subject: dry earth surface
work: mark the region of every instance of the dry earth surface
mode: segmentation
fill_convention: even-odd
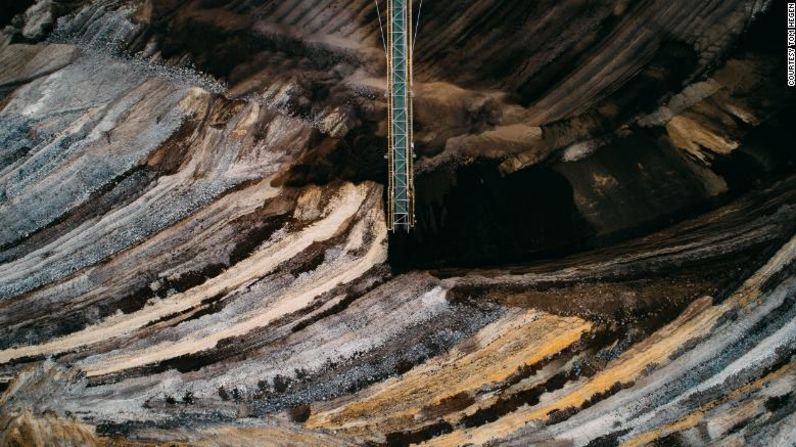
[[[783,2],[759,0],[496,0],[460,1],[425,0],[416,48],[417,228],[411,235],[389,235],[384,224],[385,66],[375,2],[368,0],[17,0],[0,8],[0,409],[0,446],[66,446],[403,446],[413,444],[448,446],[787,446],[796,440],[796,181],[792,136],[796,91],[784,88]]]

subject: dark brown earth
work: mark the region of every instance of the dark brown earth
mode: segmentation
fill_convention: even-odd
[[[417,227],[411,235],[388,235],[385,225],[385,66],[376,8],[370,0],[47,0],[0,6],[0,446],[9,445],[378,445],[754,445],[787,445],[796,435],[794,396],[796,179],[791,138],[796,90],[784,88],[784,3],[747,0],[663,1],[424,1],[415,51]]]

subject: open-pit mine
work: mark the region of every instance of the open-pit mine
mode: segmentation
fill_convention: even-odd
[[[8,0],[0,3],[0,446],[572,446],[794,446],[796,435],[796,88],[787,87],[787,1],[769,0]]]

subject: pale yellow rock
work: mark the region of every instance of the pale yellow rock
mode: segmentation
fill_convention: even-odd
[[[715,154],[728,155],[734,150],[738,148],[739,144],[720,135],[718,135],[698,122],[685,116],[679,115],[671,119],[666,126],[667,132],[675,146],[687,152],[703,162],[709,163],[709,155],[706,150]]]

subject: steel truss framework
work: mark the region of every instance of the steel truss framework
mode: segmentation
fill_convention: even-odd
[[[388,166],[389,170],[388,205],[388,227],[393,231],[409,231],[415,224],[414,209],[413,146],[412,125],[413,121],[412,104],[412,0],[388,0],[388,15],[389,19],[388,30],[388,104]]]

